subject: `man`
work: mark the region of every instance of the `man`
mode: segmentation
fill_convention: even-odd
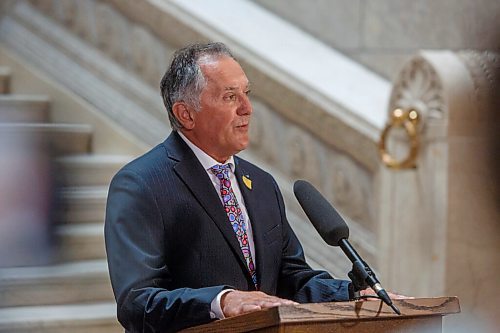
[[[106,216],[105,231],[109,270],[118,307],[118,319],[128,332],[169,332],[219,319],[274,306],[307,302],[348,301],[350,285],[348,281],[334,279],[326,272],[312,270],[306,263],[301,245],[287,222],[282,196],[276,182],[269,174],[235,155],[248,146],[252,107],[249,99],[250,85],[244,72],[227,47],[220,43],[192,45],[177,51],[161,83],[161,91],[173,130],[166,140],[119,171],[110,185]]]

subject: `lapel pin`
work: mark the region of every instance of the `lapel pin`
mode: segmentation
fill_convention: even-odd
[[[248,175],[246,175],[242,176],[242,178],[243,182],[248,189],[252,190],[252,182]]]

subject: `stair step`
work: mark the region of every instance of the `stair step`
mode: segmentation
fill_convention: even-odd
[[[0,309],[0,333],[65,333],[69,332],[74,333],[123,333],[123,329],[116,319],[116,305],[113,301],[108,303],[80,304],[57,305],[47,306],[13,307]]]
[[[0,122],[27,123],[44,123],[49,121],[49,115],[50,99],[48,96],[40,95],[0,95]]]
[[[60,242],[60,250],[59,256],[62,261],[89,260],[92,259],[105,259],[106,257],[104,238],[104,227],[103,223],[94,223],[90,224],[75,224],[61,225],[56,230],[56,234]]]
[[[120,168],[132,159],[132,156],[116,155],[95,155],[88,154],[84,155],[64,156],[56,159],[60,171],[65,175],[64,180],[64,186],[89,186],[104,185],[108,186],[112,178]]]
[[[10,92],[10,81],[12,73],[9,67],[0,66],[0,94],[6,94]]]
[[[98,223],[103,224],[105,216],[105,210],[108,190],[108,186],[81,186],[79,187],[65,187],[60,190],[61,203],[59,209],[59,215],[60,223],[68,224],[91,223]]]
[[[91,140],[92,128],[90,125],[76,124],[45,124],[23,123],[0,123],[0,135],[2,140],[11,140],[13,143],[21,138],[26,141],[26,137],[34,143],[41,143],[46,142],[55,154],[79,154],[88,153],[91,147]]]
[[[0,270],[0,305],[17,306],[50,305],[83,302],[113,301],[113,297],[108,272],[107,264],[105,260],[74,262],[49,266],[4,268]]]

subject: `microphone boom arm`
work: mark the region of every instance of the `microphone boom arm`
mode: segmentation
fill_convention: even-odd
[[[399,316],[401,314],[399,309],[394,305],[391,299],[383,287],[382,287],[375,274],[371,269],[366,262],[364,262],[355,250],[350,244],[347,239],[343,238],[339,242],[340,247],[353,264],[353,269],[351,272],[354,277],[354,281],[352,278],[355,293],[361,290],[355,290],[365,286],[360,282],[362,281],[372,288],[382,301],[392,308]]]

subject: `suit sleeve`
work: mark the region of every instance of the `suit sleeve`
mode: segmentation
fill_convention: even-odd
[[[151,190],[140,176],[130,171],[122,170],[114,178],[110,186],[106,211],[105,232],[106,249],[111,280],[117,303],[118,320],[129,332],[174,332],[186,327],[202,324],[210,321],[210,303],[225,286],[219,286],[196,289],[184,288],[169,290],[168,287],[171,276],[164,259],[164,228],[161,214]]]
[[[276,194],[282,220],[282,233],[283,241],[281,266],[277,294],[279,297],[291,299],[300,303],[309,303],[339,301],[347,301],[350,297],[350,282],[345,280],[335,279],[328,273],[324,271],[314,270],[306,263],[302,247],[298,239],[287,221],[283,199],[280,191],[278,185],[274,182]]]

